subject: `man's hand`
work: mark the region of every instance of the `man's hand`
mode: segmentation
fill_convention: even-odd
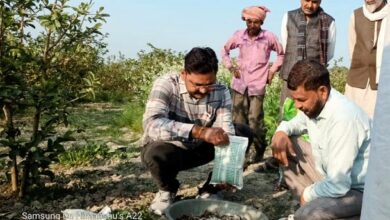
[[[294,150],[293,148],[293,144],[287,134],[281,131],[277,131],[273,136],[271,145],[272,147],[272,151],[273,157],[277,159],[283,166],[288,166],[288,162],[287,155],[288,153],[294,156],[296,155]]]
[[[211,127],[209,128],[205,128],[200,137],[200,139],[204,140],[205,141],[214,145],[228,145],[229,143],[229,139],[228,135],[222,128],[218,127]]]
[[[241,76],[239,71],[237,67],[233,67],[229,68],[229,70],[233,75],[235,78],[239,79],[240,77]]]
[[[269,84],[271,84],[275,74],[275,72],[273,72],[273,71],[269,69],[268,71],[267,84],[271,85]]]

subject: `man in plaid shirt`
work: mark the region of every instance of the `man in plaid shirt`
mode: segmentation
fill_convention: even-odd
[[[233,126],[231,110],[232,103],[229,91],[225,86],[217,82],[218,61],[215,52],[210,48],[196,48],[186,54],[184,68],[179,74],[175,73],[164,75],[155,81],[149,97],[143,119],[144,134],[143,139],[142,160],[150,172],[153,178],[158,184],[159,190],[150,207],[154,213],[161,215],[164,211],[173,201],[179,186],[179,181],[175,178],[180,171],[206,164],[214,159],[214,145],[225,145],[229,143],[229,135],[245,136],[251,139],[251,133],[249,127],[242,125]]]

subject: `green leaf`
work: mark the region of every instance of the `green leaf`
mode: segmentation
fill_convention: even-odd
[[[62,27],[61,26],[61,23],[57,20],[53,21],[55,22],[55,26],[58,28]]]

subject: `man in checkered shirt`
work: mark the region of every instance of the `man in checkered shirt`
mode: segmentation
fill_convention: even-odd
[[[176,177],[179,171],[190,169],[208,163],[214,159],[214,145],[225,145],[229,143],[228,135],[244,136],[252,139],[249,127],[242,125],[232,125],[232,103],[229,89],[217,82],[218,61],[215,52],[210,48],[201,48],[195,47],[185,56],[184,69],[179,74],[173,73],[162,76],[155,81],[147,102],[143,120],[144,135],[143,140],[143,147],[141,155],[143,161],[160,189],[150,207],[154,213],[161,215],[164,211],[173,201],[180,184]]]

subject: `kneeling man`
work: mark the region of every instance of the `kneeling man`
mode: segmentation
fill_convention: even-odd
[[[370,145],[370,135],[371,123],[369,118],[363,110],[343,95],[331,87],[328,69],[315,61],[303,60],[296,63],[292,69],[287,80],[287,84],[290,94],[294,101],[296,108],[300,110],[295,118],[287,122],[282,122],[277,129],[272,141],[273,156],[284,166],[284,173],[287,185],[300,200],[301,207],[295,212],[294,219],[324,219],[359,218],[361,210],[363,193]],[[307,132],[310,140],[307,142],[297,137]]]

